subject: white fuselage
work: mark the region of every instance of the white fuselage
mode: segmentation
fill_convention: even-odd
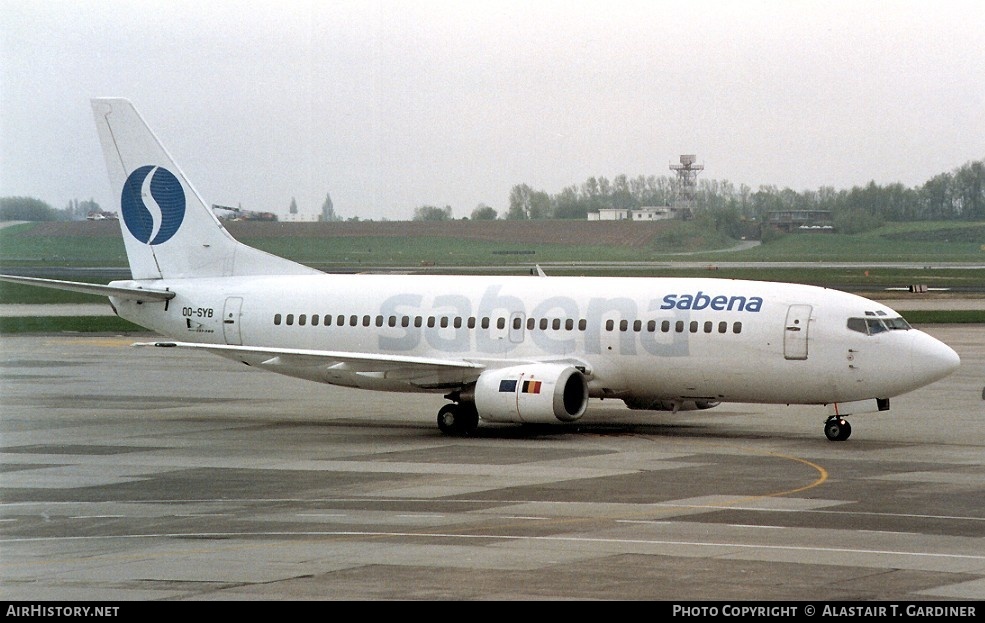
[[[591,396],[640,399],[819,404],[895,396],[939,379],[954,369],[956,357],[951,349],[918,330],[902,328],[870,334],[864,331],[864,319],[888,319],[900,316],[884,305],[851,294],[805,285],[716,279],[366,275],[323,275],[155,280],[152,287],[179,293],[169,302],[112,301],[120,316],[174,339],[192,342],[439,358],[477,363],[488,369],[532,362],[567,361],[585,371]],[[281,365],[266,367],[283,374],[343,385],[391,391],[423,391],[427,387],[383,374],[374,376],[315,366]],[[263,368],[266,356],[235,352],[222,354]],[[146,282],[117,282],[131,286]]]

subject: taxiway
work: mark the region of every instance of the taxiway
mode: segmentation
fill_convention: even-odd
[[[957,373],[925,389],[894,399],[889,412],[853,416],[853,436],[846,442],[827,442],[822,432],[824,408],[726,404],[708,411],[672,414],[631,412],[617,402],[594,402],[584,420],[573,426],[527,427],[483,424],[474,438],[449,438],[438,432],[434,419],[442,397],[381,394],[330,387],[265,373],[203,353],[129,348],[143,336],[0,336],[0,596],[7,600],[252,600],[346,599],[457,600],[588,599],[704,600],[981,600],[985,593],[985,326],[937,326],[927,330],[956,349],[964,360]]]

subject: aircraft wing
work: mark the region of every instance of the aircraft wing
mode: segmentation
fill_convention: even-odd
[[[424,388],[457,387],[475,380],[486,367],[483,363],[458,360],[370,353],[229,345],[165,341],[133,344],[138,347],[182,348],[202,350],[227,357],[251,359],[254,365],[270,369],[281,367],[304,368],[322,368],[327,376],[384,378]]]

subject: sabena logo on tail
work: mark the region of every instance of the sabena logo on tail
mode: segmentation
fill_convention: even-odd
[[[143,243],[151,245],[159,245],[173,237],[181,225],[186,212],[186,200],[184,191],[178,178],[168,170],[160,166],[147,165],[139,168],[131,173],[124,184],[121,199],[121,208],[125,225],[134,238]]]

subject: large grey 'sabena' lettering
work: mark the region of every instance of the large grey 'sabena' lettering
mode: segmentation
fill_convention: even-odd
[[[484,292],[473,315],[471,299],[461,294],[440,294],[427,304],[422,295],[408,293],[391,296],[381,306],[382,315],[401,317],[476,318],[475,329],[420,325],[413,322],[384,328],[379,338],[379,349],[390,352],[405,352],[419,349],[423,340],[431,350],[452,353],[475,352],[489,354],[511,352],[523,342],[507,339],[507,333],[496,328],[497,319],[519,315],[536,319],[561,319],[562,330],[553,329],[525,331],[525,335],[545,354],[562,355],[579,352],[578,342],[582,341],[581,353],[596,354],[608,351],[630,356],[642,351],[656,356],[679,357],[688,355],[688,331],[620,330],[620,321],[655,321],[658,326],[665,320],[675,323],[689,320],[693,311],[759,312],[764,304],[761,297],[712,295],[699,291],[693,294],[671,294],[643,303],[646,313],[641,316],[639,301],[626,297],[588,299],[584,311],[573,297],[555,296],[539,301],[528,311],[525,302],[516,296],[501,293],[502,285],[492,285]],[[564,320],[572,319],[576,327],[580,318],[586,321],[585,330],[565,330]],[[478,325],[482,318],[490,318],[490,327],[483,329]],[[613,320],[613,330],[608,330],[605,323]]]

